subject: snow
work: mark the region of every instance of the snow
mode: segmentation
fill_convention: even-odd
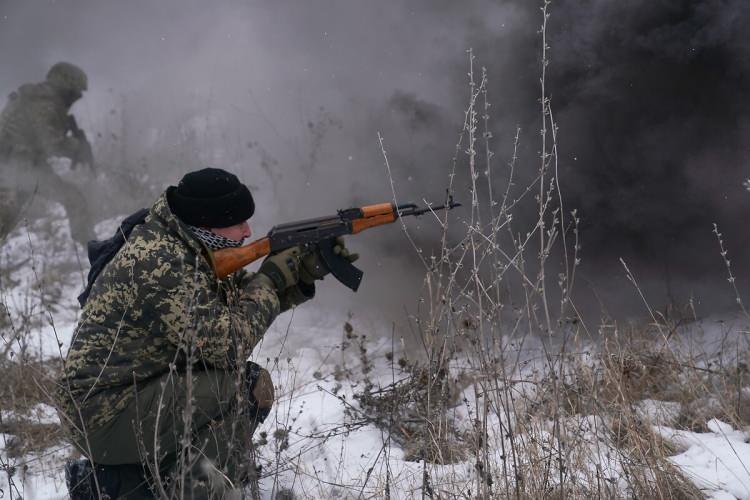
[[[750,438],[750,433],[733,429],[731,425],[715,419],[708,422],[707,426],[710,432],[698,433],[664,427],[655,427],[658,433],[685,451],[669,459],[677,466],[703,491],[711,498],[732,498],[745,499],[750,498],[750,446],[747,442]]]
[[[38,344],[28,346],[14,345],[13,352],[17,354],[26,347],[47,357],[57,356],[66,351],[72,330],[77,320],[78,304],[76,300],[85,280],[85,270],[88,266],[83,249],[70,238],[68,225],[62,205],[52,204],[50,217],[37,219],[16,229],[9,236],[0,249],[0,267],[12,270],[6,278],[8,283],[0,283],[0,303],[13,320],[12,329],[24,329],[22,337],[37,340]]]
[[[36,454],[30,454],[19,459],[9,459],[6,455],[4,449],[12,436],[0,433],[0,464],[11,464],[15,471],[11,477],[7,477],[7,472],[1,471],[3,485],[0,490],[5,490],[6,496],[0,494],[0,498],[21,498],[31,500],[60,500],[68,498],[62,465],[65,459],[70,453],[70,447],[62,446]]]
[[[678,419],[682,410],[682,404],[675,402],[664,401],[649,399],[645,399],[640,401],[635,405],[636,415],[641,419],[652,423],[656,423],[673,426],[677,424]]]
[[[341,353],[341,318],[331,318],[329,327],[309,326],[300,309],[290,326],[288,317],[282,316],[269,333],[254,358],[263,365],[270,358],[269,367],[277,387],[278,400],[270,417],[255,434],[268,433],[268,444],[259,448],[259,460],[267,474],[260,483],[264,499],[273,499],[280,489],[291,487],[300,498],[333,498],[382,496],[387,482],[393,499],[413,498],[420,495],[424,468],[428,470],[433,488],[442,492],[465,493],[473,487],[475,470],[472,460],[450,465],[435,465],[404,461],[404,451],[388,440],[384,432],[371,425],[346,427],[342,424],[352,421],[346,414],[342,398],[352,403],[353,389],[346,386],[336,389],[338,383],[332,375],[338,363],[356,364],[355,353]],[[653,428],[682,451],[670,459],[708,496],[715,499],[750,499],[750,445],[745,442],[749,435],[715,419],[707,424],[711,432],[696,433],[656,424]],[[593,415],[566,419],[566,426],[579,430],[590,445],[589,468],[593,471],[598,468],[602,476],[616,483],[622,472],[620,453],[596,431],[606,425]],[[27,473],[22,492],[26,499],[53,499],[66,498],[61,465],[65,452],[64,448],[47,457],[25,457],[33,466]],[[671,422],[677,409],[676,403],[645,400],[639,405],[652,422]],[[380,338],[371,349],[373,359],[390,349],[390,338]],[[288,448],[284,449],[273,434],[278,429],[288,429]],[[376,364],[376,376],[386,379],[390,377],[390,368],[383,363]],[[551,433],[539,432],[540,441],[552,441]],[[502,460],[498,453],[493,459],[497,464]],[[489,426],[498,426],[500,422],[491,422]],[[459,406],[458,415],[466,411]]]
[[[386,385],[394,380],[393,362],[384,355],[396,347],[394,359],[398,359],[400,342],[391,338],[391,324],[361,323],[341,313],[316,313],[312,308],[304,306],[279,317],[253,354],[253,359],[271,371],[278,398],[270,418],[256,431],[256,439],[264,433],[268,442],[258,447],[258,462],[264,466],[260,485],[263,499],[273,499],[278,491],[291,488],[299,498],[383,497],[387,487],[392,499],[421,497],[426,471],[432,489],[447,497],[465,497],[476,493],[476,459],[471,453],[463,462],[440,465],[405,460],[407,453],[381,429],[357,421],[357,403],[353,397],[362,387],[356,381],[361,363],[356,345],[344,350],[343,322],[351,321],[357,334],[367,333],[368,355],[374,369],[367,376]],[[0,263],[13,270],[0,298],[12,317],[27,317],[33,347],[49,357],[66,351],[78,314],[76,299],[85,277],[85,265],[65,264],[83,258],[83,249],[68,241],[64,217],[51,217],[15,231],[0,251]],[[678,450],[670,459],[709,499],[750,499],[750,432],[715,419],[705,422],[708,432],[693,432],[677,428],[682,406],[679,402],[644,399],[634,404],[634,413]],[[623,463],[627,459],[604,430],[610,424],[598,415],[574,415],[561,420],[563,431],[585,443],[575,451],[583,468],[574,472],[576,482],[583,484],[599,477],[626,496]],[[0,434],[0,463],[15,466],[14,482],[24,499],[67,499],[62,463],[72,450],[64,444],[42,453],[16,458],[8,457],[6,446],[11,436]],[[730,351],[746,329],[747,319],[740,315],[708,318],[683,327],[681,338],[687,339],[684,350],[701,352],[699,366],[710,370],[717,356]],[[516,472],[499,451],[512,444],[502,431],[508,423],[492,414],[488,415],[489,466],[512,477]],[[451,413],[460,430],[470,430],[480,402],[472,389],[461,392]],[[535,439],[541,449],[555,447],[554,430],[549,422],[526,428],[527,434],[513,439]],[[53,408],[40,404],[29,412],[41,423],[57,422]],[[536,390],[533,380],[517,382],[514,390],[528,395]],[[97,227],[98,236],[108,236],[116,225],[118,217]],[[47,272],[63,272],[54,282],[57,288],[44,290]],[[344,380],[336,379],[341,370],[351,370],[356,376]],[[13,416],[0,408],[0,422]],[[523,364],[533,373],[533,361]],[[527,345],[522,356],[532,356]]]
[[[41,424],[59,424],[60,421],[55,408],[47,404],[39,403],[28,410],[24,417],[31,420],[36,423]],[[0,422],[5,422],[12,421],[16,416],[14,413],[9,411],[0,409]]]

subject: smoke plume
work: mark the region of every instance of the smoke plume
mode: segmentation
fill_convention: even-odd
[[[90,0],[39,2],[5,0],[0,6],[0,89],[5,95],[24,82],[41,80],[51,63],[68,59],[89,72],[91,90],[74,109],[115,184],[136,186],[145,178],[156,188],[117,199],[107,191],[107,208],[122,214],[150,202],[155,193],[187,171],[209,164],[234,170],[254,188],[259,208],[253,225],[258,236],[280,221],[319,215],[354,204],[391,200],[392,194],[377,134],[381,132],[399,200],[442,201],[469,93],[467,48],[488,71],[497,190],[504,188],[502,168],[511,155],[516,128],[520,127],[519,182],[533,178],[539,163],[541,22],[540,2],[472,0],[461,1],[364,2],[220,1],[208,5],[197,0],[134,1]],[[708,310],[733,304],[711,223],[718,222],[739,277],[750,271],[750,260],[742,255],[748,239],[744,221],[750,207],[750,196],[741,186],[747,170],[750,94],[750,6],[740,0],[555,0],[551,3],[547,30],[550,60],[546,85],[558,131],[559,171],[566,212],[576,208],[581,219],[582,261],[579,300],[615,314],[643,312],[618,260],[623,257],[655,306],[701,299]],[[323,304],[352,308],[374,303],[392,320],[413,304],[423,270],[418,258],[396,227],[362,235],[350,244],[363,255],[360,263],[366,272],[362,292],[354,298],[327,281],[321,291]],[[454,186],[457,201],[468,201],[466,166],[460,163]],[[431,233],[425,220],[421,242],[428,245]],[[532,210],[519,221],[520,226],[534,224]]]

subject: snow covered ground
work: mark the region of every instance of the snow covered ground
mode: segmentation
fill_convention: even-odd
[[[280,490],[292,490],[298,498],[421,498],[425,487],[438,498],[467,498],[477,493],[476,457],[471,453],[462,460],[443,465],[407,460],[409,452],[382,429],[356,418],[359,406],[353,395],[362,391],[362,357],[356,343],[345,338],[344,323],[351,320],[356,335],[366,334],[367,356],[372,367],[367,377],[385,386],[399,378],[393,360],[400,357],[400,341],[391,337],[390,326],[366,323],[337,314],[317,315],[304,306],[279,318],[254,353],[254,359],[271,370],[279,398],[272,414],[255,435],[266,442],[258,447],[259,463],[263,466],[262,499],[274,499]],[[66,349],[77,316],[76,300],[87,268],[82,250],[67,242],[64,218],[53,218],[18,229],[0,251],[0,264],[13,272],[0,291],[2,301],[12,317],[26,315],[31,347],[51,357]],[[644,399],[634,409],[641,419],[651,422],[653,430],[671,444],[676,452],[669,460],[710,499],[750,499],[750,428],[739,429],[716,419],[705,422],[705,432],[677,429],[681,403]],[[14,467],[12,481],[24,499],[66,499],[62,463],[71,450],[64,445],[19,458],[9,458],[6,449],[13,436],[0,433],[0,465],[0,498],[18,498],[9,484],[6,467]],[[563,425],[575,430],[587,445],[580,461],[627,497],[623,470],[624,454],[598,429],[606,425],[598,415],[575,415],[564,420]],[[710,368],[714,354],[744,334],[749,321],[741,316],[703,319],[684,328],[682,338],[691,339],[685,349],[701,348],[704,368]],[[489,461],[498,473],[515,474],[501,451],[512,444],[503,434],[504,419],[490,414],[487,428],[497,430],[489,435]],[[459,430],[470,431],[479,412],[475,392],[469,387],[461,387],[451,417]],[[40,422],[56,421],[52,408],[40,406],[36,412]],[[542,444],[552,439],[552,429],[541,424],[535,437]],[[7,409],[0,408],[2,420],[8,419]]]

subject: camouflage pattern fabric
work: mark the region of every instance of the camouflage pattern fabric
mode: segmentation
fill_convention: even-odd
[[[269,279],[265,276],[241,271],[222,281],[216,280],[209,261],[210,254],[183,223],[173,216],[163,193],[151,209],[145,223],[136,227],[123,247],[97,278],[82,313],[64,367],[64,375],[60,385],[60,401],[64,420],[77,435],[84,429],[103,428],[132,403],[136,389],[171,371],[182,372],[189,363],[192,370],[234,370],[245,362],[252,349],[281,310],[281,302]]]
[[[74,121],[69,114],[70,106],[56,89],[47,82],[33,84],[26,84],[8,96],[8,102],[0,116],[0,155],[6,157],[24,157],[36,162],[43,161],[52,156],[75,158],[81,148],[81,140],[68,134]]]
[[[238,485],[244,483],[252,469],[248,455],[251,438],[256,423],[251,416],[238,411],[235,375],[229,372],[216,370],[207,370],[183,374],[169,373],[139,386],[135,401],[108,426],[87,432],[87,439],[75,443],[98,466],[106,465],[111,473],[118,469],[125,473],[137,463],[146,473],[140,477],[131,477],[126,484],[120,483],[117,498],[122,498],[123,489],[139,490],[145,480],[152,485],[152,491],[157,492],[156,481],[161,481],[164,492],[158,498],[212,498],[221,496],[205,494],[209,481],[217,486],[228,486],[223,477]],[[206,468],[222,472],[215,478],[207,472]],[[185,496],[179,495],[179,491],[185,491]]]
[[[89,459],[75,462],[65,469],[71,498],[90,499],[84,492],[96,488],[89,476],[75,473],[77,468],[92,469],[91,463],[96,464],[100,488],[105,484],[112,498],[136,499],[155,498],[143,490],[160,491],[159,498],[225,498],[221,493],[240,484],[245,484],[256,471],[250,444],[255,427],[269,414],[274,397],[273,385],[268,371],[248,360],[244,374],[215,370],[188,371],[181,374],[170,372],[139,387],[134,401],[105,428],[88,430],[87,439],[74,442],[78,449],[83,450]],[[240,401],[243,394],[238,394],[238,386],[244,386],[245,401]],[[106,390],[93,398],[107,398]],[[162,489],[156,486],[157,481],[161,481]],[[72,495],[80,490],[81,496]]]

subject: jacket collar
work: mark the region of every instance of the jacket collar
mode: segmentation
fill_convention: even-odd
[[[186,224],[179,220],[172,211],[167,200],[166,191],[159,196],[159,197],[151,208],[149,213],[151,217],[167,228],[168,231],[177,236],[195,253],[204,257],[209,266],[211,261],[210,250],[205,247],[195,236]]]

